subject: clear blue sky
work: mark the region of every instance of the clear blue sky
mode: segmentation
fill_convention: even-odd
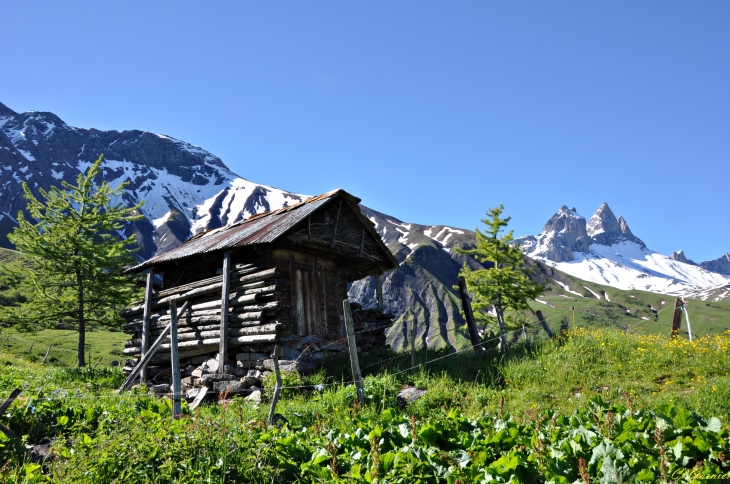
[[[730,2],[615,1],[461,2],[137,2],[7,2],[2,6],[0,101],[17,111],[38,110],[54,112],[71,125],[104,129],[143,129],[185,140],[218,154],[234,172],[250,180],[301,193],[318,194],[339,186],[362,198],[366,205],[409,222],[474,228],[486,209],[503,202],[517,235],[536,233],[561,205],[575,206],[588,219],[602,202],[607,202],[651,248],[667,254],[679,248],[698,261],[716,258],[730,249]]]

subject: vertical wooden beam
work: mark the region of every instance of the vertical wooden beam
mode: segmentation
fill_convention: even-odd
[[[678,297],[675,301],[674,311],[673,318],[671,333],[670,338],[672,338],[678,335],[680,330],[681,322],[682,302]]]
[[[223,255],[222,293],[221,296],[221,312],[219,346],[219,360],[218,373],[222,375],[225,371],[224,368],[228,358],[228,330],[229,308],[230,286],[230,272],[231,260],[230,251],[226,250]]]
[[[475,353],[480,354],[484,354],[484,349],[481,343],[477,327],[475,322],[465,280],[464,276],[458,276],[458,283],[462,305],[469,332],[471,344],[474,348]]]
[[[45,354],[42,364],[45,364],[49,355],[51,348],[52,344],[49,344],[49,345]]]
[[[505,326],[503,317],[501,299],[501,294],[497,294],[497,304],[495,304],[495,308],[497,315],[498,321],[500,328],[500,336],[499,351],[506,351],[507,347],[506,334]]]
[[[171,356],[172,378],[173,407],[172,412],[175,419],[181,414],[181,376],[179,360],[178,341],[178,324],[177,301],[174,297],[170,302],[170,314],[171,318],[170,327],[170,342]]]
[[[688,332],[689,336],[689,340],[691,343],[693,339],[691,327],[689,316],[687,308],[687,304],[683,301],[682,307],[684,312],[687,324]]]
[[[410,338],[411,360],[411,365],[412,371],[415,371],[416,361],[416,325],[417,323],[416,318],[414,313],[410,325],[410,335],[409,340]]]
[[[544,318],[544,317],[540,310],[536,310],[536,315],[546,333],[547,333],[549,338],[553,338],[554,336],[553,332],[552,331]]]
[[[294,269],[294,285],[293,289],[295,296],[294,314],[297,326],[297,335],[303,336],[307,334],[303,292],[304,290],[302,278],[303,276],[301,269]]]
[[[526,327],[524,323],[522,323],[522,330],[525,343],[527,343],[529,342],[528,337],[528,335]]]
[[[331,244],[332,248],[335,244],[335,242],[337,231],[341,208],[342,204],[342,200],[340,200],[336,216]]]
[[[359,258],[362,258],[363,254],[365,237],[365,231],[363,227],[361,235],[361,239],[359,251]]]
[[[282,381],[279,366],[278,358],[280,354],[280,349],[279,345],[276,345],[273,352],[271,356],[273,361],[276,384],[273,395],[270,408],[268,419],[268,425],[273,425],[276,406],[278,402],[280,395],[282,385]]]
[[[345,299],[343,302],[343,311],[344,313],[348,339],[348,346],[351,362],[351,366],[358,399],[361,404],[365,404],[364,388],[358,359],[355,334],[349,299]]]
[[[154,274],[151,268],[147,274],[145,290],[145,295],[143,311],[142,336],[141,341],[141,349],[140,358],[144,357],[149,349],[151,332],[150,327],[151,306],[152,304]],[[147,380],[147,371],[146,366],[141,370],[140,378],[143,382]]]
[[[375,277],[376,277],[376,289],[377,307],[378,311],[383,312],[384,306],[383,301],[382,278],[382,274],[378,273]]]

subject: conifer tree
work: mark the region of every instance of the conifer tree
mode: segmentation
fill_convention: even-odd
[[[466,250],[456,249],[458,253],[469,255],[487,267],[486,269],[472,270],[465,264],[459,275],[464,277],[468,287],[473,296],[472,306],[475,316],[482,324],[490,322],[489,310],[493,307],[496,313],[500,329],[500,350],[506,349],[506,340],[504,314],[508,308],[517,311],[529,309],[528,302],[539,296],[544,290],[543,286],[530,279],[531,269],[526,266],[522,252],[518,246],[513,245],[513,231],[500,235],[512,217],[501,218],[505,207],[501,206],[487,210],[487,218],[480,220],[487,227],[484,232],[476,228],[476,248]]]
[[[41,200],[35,197],[27,185],[23,183],[29,219],[19,212],[18,225],[8,238],[24,256],[32,261],[33,270],[15,275],[21,287],[29,297],[27,302],[12,310],[14,321],[26,327],[54,327],[60,324],[75,326],[78,330],[78,367],[85,366],[85,334],[88,325],[114,325],[120,322],[118,310],[131,301],[137,291],[132,277],[123,274],[123,270],[136,260],[132,255],[136,241],[133,236],[125,239],[121,236],[125,222],[141,219],[138,210],[142,204],[129,208],[120,203],[112,204],[112,198],[121,196],[125,183],[113,189],[105,180],[96,186],[93,179],[99,174],[103,158],[103,154],[83,173],[79,173],[75,186],[62,181],[62,186],[39,191]]]

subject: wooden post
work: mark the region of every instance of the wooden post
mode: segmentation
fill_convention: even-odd
[[[17,388],[12,391],[10,395],[0,406],[0,414],[2,414],[6,411],[21,392],[21,389]],[[0,431],[4,432],[7,436],[16,439],[17,441],[21,441],[21,438],[10,429],[1,424],[0,425]]]
[[[49,344],[49,345],[45,354],[42,364],[45,364],[49,355],[52,344]]]
[[[575,328],[575,306],[571,306],[572,314],[572,324],[574,330]]]
[[[343,302],[343,309],[348,339],[348,345],[351,362],[351,366],[358,399],[361,404],[365,403],[364,389],[362,379],[357,352],[356,341],[349,299],[345,299]]]
[[[471,343],[476,354],[484,354],[484,349],[480,340],[477,327],[474,319],[466,284],[464,276],[459,276],[458,283],[462,305],[469,332]]]
[[[219,360],[218,373],[221,374],[225,373],[225,365],[227,361],[228,347],[228,330],[229,308],[230,284],[230,263],[231,265],[230,251],[225,251],[223,261],[222,287],[221,304],[220,338],[219,349]]]
[[[498,321],[500,328],[500,336],[499,351],[506,351],[507,348],[506,333],[503,316],[501,308],[501,295],[498,293],[497,298],[498,303],[494,306],[497,314]]]
[[[279,345],[276,345],[273,352],[271,356],[273,360],[275,376],[276,380],[276,385],[272,399],[268,419],[268,425],[273,425],[276,406],[280,397],[281,387],[283,386],[280,372],[278,359],[280,354],[280,349]]]
[[[27,354],[29,357],[31,353],[34,345],[34,343],[31,343],[30,347]]]
[[[691,343],[693,339],[691,327],[690,320],[687,308],[687,304],[683,301],[682,307],[684,312],[687,324],[688,332],[689,336],[689,340]]]
[[[382,278],[382,274],[379,273],[375,275],[376,280],[376,287],[377,309],[379,312],[383,312],[384,306],[383,301]]]
[[[681,323],[681,309],[683,304],[681,300],[677,298],[675,301],[673,319],[671,332],[670,339],[674,337],[679,334]]]
[[[524,323],[522,323],[522,329],[524,340],[526,344],[529,342],[528,337],[528,335],[526,327]]]
[[[546,333],[547,333],[549,338],[553,338],[554,336],[553,332],[552,331],[544,318],[544,317],[540,310],[536,310],[536,315]]]
[[[166,338],[171,328],[171,323],[166,326],[145,355],[140,357],[140,360],[118,391],[119,395],[124,391],[129,389],[136,378],[146,367],[153,357],[165,338]],[[177,317],[181,316],[186,311],[190,304],[190,301],[186,301],[181,308],[179,312],[177,312]]]
[[[416,324],[417,322],[414,314],[413,318],[410,324],[410,335],[411,357],[411,367],[413,372],[415,371],[416,361]]]
[[[144,357],[149,349],[150,341],[150,317],[151,317],[154,275],[153,271],[150,269],[147,276],[145,291],[145,296],[143,310],[142,336],[141,341],[141,353],[140,357]],[[146,381],[147,379],[146,365],[142,370],[140,377],[142,381]]]
[[[173,406],[173,417],[178,418],[181,412],[181,376],[179,360],[178,343],[178,336],[177,332],[178,328],[177,299],[170,300],[170,314],[171,318],[170,327],[170,342],[171,356],[172,378]]]

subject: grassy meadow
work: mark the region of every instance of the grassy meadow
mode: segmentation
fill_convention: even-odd
[[[659,335],[631,333],[615,328],[576,328],[553,340],[514,345],[502,355],[490,344],[484,358],[471,353],[429,352],[427,364],[409,372],[410,354],[374,353],[361,358],[367,402],[359,406],[349,379],[349,361],[333,358],[324,360],[315,375],[303,377],[288,374],[278,410],[289,422],[282,427],[267,427],[268,401],[259,406],[236,398],[202,406],[176,420],[171,417],[169,400],[137,391],[121,397],[111,394],[123,379],[119,368],[102,367],[81,369],[42,365],[5,353],[0,356],[0,398],[18,386],[24,393],[0,418],[0,422],[25,438],[27,445],[51,441],[52,458],[40,462],[19,451],[10,440],[0,436],[0,482],[292,482],[470,482],[630,482],[689,481],[701,471],[714,476],[730,471],[730,418],[730,333],[713,334],[691,341]],[[411,385],[427,390],[425,395],[404,407],[397,401],[398,390]]]

